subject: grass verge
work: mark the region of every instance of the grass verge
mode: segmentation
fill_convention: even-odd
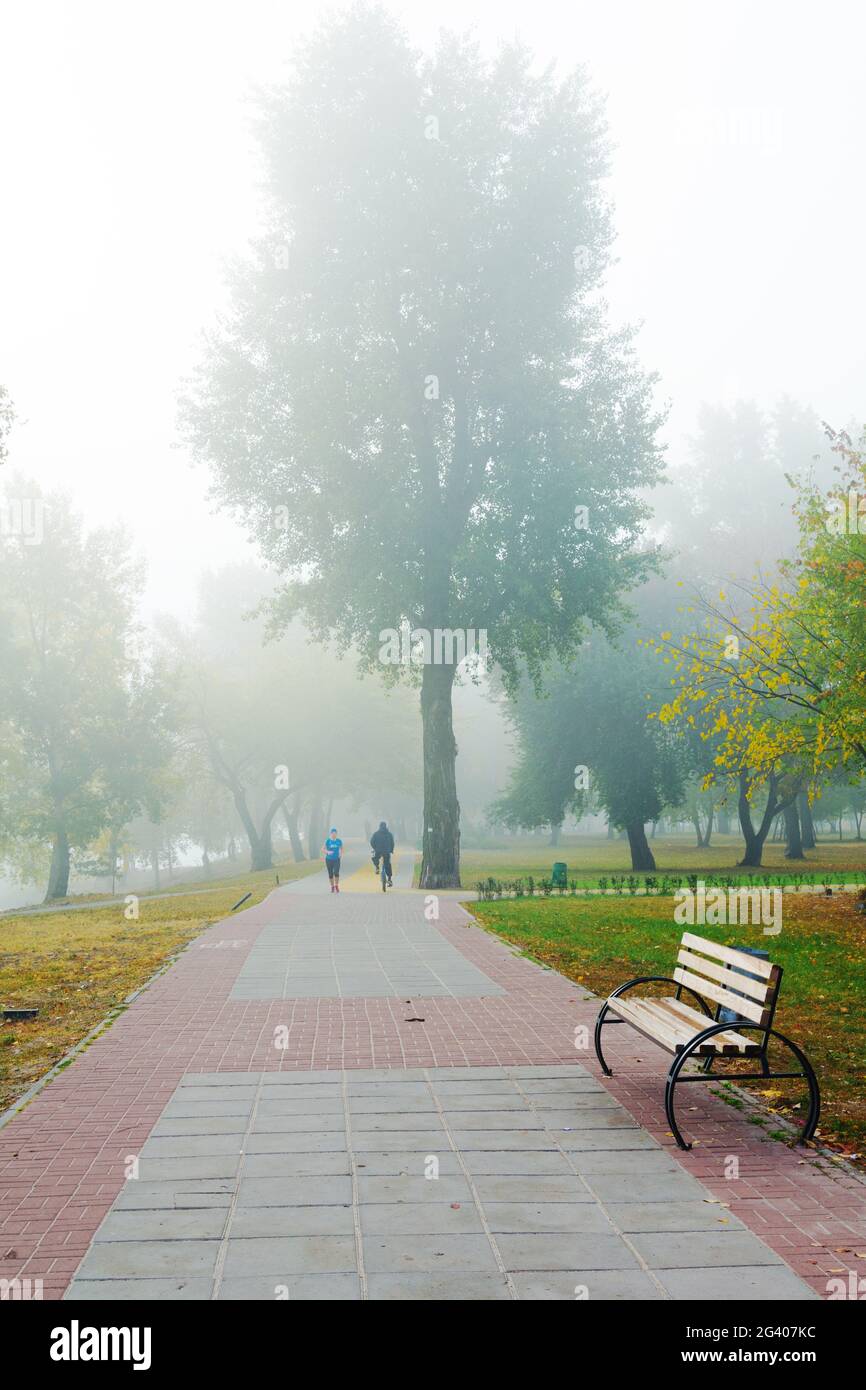
[[[283,882],[320,869],[320,863],[281,864],[274,870],[235,876],[217,891],[139,902],[139,920],[126,920],[123,901],[85,911],[56,912],[39,916],[8,917],[0,921],[0,1007],[5,1008],[39,1008],[38,1018],[12,1024],[0,1019],[0,1110],[11,1104],[113,1010],[123,1005],[126,997],[207,926],[223,918],[246,891],[252,894],[244,909],[262,900],[273,887],[275,871]],[[195,887],[214,889],[212,881]]]
[[[698,849],[686,836],[665,836],[650,842],[657,865],[655,876],[678,874],[724,873],[742,877],[771,875],[783,883],[796,873],[816,875],[818,883],[825,874],[835,882],[866,881],[866,842],[822,842],[801,861],[784,860],[784,845],[776,841],[765,845],[762,868],[751,870],[737,865],[743,853],[743,840],[734,836],[719,837],[709,848]],[[470,847],[461,855],[461,880],[464,886],[473,889],[478,881],[491,877],[501,881],[533,876],[537,880],[550,876],[554,861],[566,862],[569,878],[583,887],[597,888],[599,876],[632,873],[627,842],[593,837],[569,836],[556,848],[523,838],[506,848],[474,849]],[[642,882],[644,875],[639,873],[634,876]]]

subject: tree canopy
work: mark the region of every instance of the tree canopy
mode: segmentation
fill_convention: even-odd
[[[639,492],[659,471],[650,381],[635,365],[628,333],[608,329],[597,291],[609,258],[612,219],[602,189],[608,154],[601,107],[582,71],[558,81],[551,70],[535,75],[526,49],[512,44],[488,61],[471,39],[444,34],[430,57],[418,55],[382,9],[359,6],[323,27],[298,55],[289,85],[272,92],[259,124],[267,171],[269,231],[233,279],[233,309],[209,340],[203,365],[182,406],[186,436],[213,471],[215,495],[242,515],[285,580],[277,616],[285,622],[300,613],[316,635],[331,635],[375,666],[383,632],[407,618],[414,628],[486,631],[489,654],[512,683],[525,666],[536,676],[552,652],[564,659],[578,647],[585,618],[603,625],[648,561],[635,545],[646,513]],[[427,663],[422,673],[425,803],[422,885],[459,884],[459,829],[451,703],[455,662]]]

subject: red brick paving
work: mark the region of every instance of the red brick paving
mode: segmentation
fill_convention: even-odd
[[[301,895],[279,894],[245,913],[207,930],[115,1023],[0,1131],[0,1278],[42,1278],[45,1298],[61,1297],[100,1222],[124,1183],[124,1163],[138,1152],[184,1073],[216,1071],[582,1063],[600,1077],[593,1052],[575,1048],[575,1027],[584,1024],[591,1033],[599,1003],[566,978],[518,957],[504,943],[470,923],[457,903],[442,898],[437,928],[507,994],[480,998],[306,1000],[232,1003],[228,996],[252,942],[268,922],[318,919],[322,910]],[[816,1155],[760,1138],[743,1114],[714,1099],[704,1088],[682,1115],[696,1148],[683,1154],[667,1132],[661,1098],[668,1056],[624,1027],[609,1030],[604,1047],[615,1076],[601,1081],[663,1146],[823,1297],[830,1278],[866,1277],[866,1182]],[[344,895],[341,911],[374,912],[368,903]],[[729,1155],[739,1158],[739,1179],[726,1181],[723,1168]],[[276,1026],[288,1026],[288,1048],[279,1052],[273,1044]],[[422,900],[394,896],[388,903],[421,911]],[[239,941],[241,946],[213,949],[218,941]]]

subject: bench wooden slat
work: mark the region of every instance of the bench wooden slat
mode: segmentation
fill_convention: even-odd
[[[773,972],[778,972],[778,968],[769,961],[753,957],[742,951],[716,943],[688,932],[684,932],[680,947],[689,947],[713,958],[734,965],[755,975],[762,976],[769,979]]]
[[[678,967],[673,971],[673,979],[678,983],[693,989],[700,995],[749,1019],[762,1026],[766,1026],[770,1021],[771,1010],[752,1000],[728,990],[686,970]]]
[[[623,998],[608,1000],[611,1010],[648,1038],[674,1054],[681,1051],[695,1036],[713,1021],[679,1000],[641,997],[632,999]],[[758,1055],[761,1045],[732,1029],[716,1035],[699,1046],[696,1055]]]
[[[667,1001],[670,1012],[679,1017],[690,1027],[693,1034],[709,1026],[716,1021],[681,1001],[674,999]],[[739,1033],[732,1027],[730,1031],[717,1034],[710,1040],[739,1053],[754,1046],[753,1040]]]
[[[641,1013],[627,1004],[621,1015],[625,1021],[643,1035],[672,1053],[680,1052],[686,1044],[672,1031],[663,1028],[658,1019],[651,1019],[649,1015]],[[614,1001],[612,1008],[618,1009],[618,1001]]]
[[[689,1041],[706,1027],[711,1026],[713,1020],[675,999],[642,999],[636,1002],[649,1005],[651,1013],[656,1014],[661,1013],[672,1020],[681,1033],[680,1044]],[[741,1055],[758,1047],[748,1038],[731,1030],[716,1035],[700,1046],[701,1055],[720,1052],[727,1055]]]
[[[687,950],[680,949],[677,959],[679,964],[737,991],[741,990],[752,998],[763,1004],[775,989],[776,981],[770,979],[763,982],[748,978],[727,965],[719,965],[704,959]]]

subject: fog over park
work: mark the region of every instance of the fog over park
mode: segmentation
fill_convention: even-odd
[[[560,1302],[619,1375],[688,1362],[809,1362],[838,1380],[847,1321],[819,1304],[866,1299],[866,282],[863,271],[866,9],[856,0],[306,0],[0,0],[0,1303],[44,1302],[4,1344],[6,1379],[23,1380],[35,1363],[97,1360],[223,1376],[227,1344],[284,1353],[293,1318],[335,1302]]]
[[[219,0],[6,3],[0,66],[4,214],[0,224],[0,909],[88,894],[146,890],[318,856],[329,826],[364,842],[381,819],[420,854],[420,887],[460,886],[462,857],[521,838],[555,846],[566,836],[622,839],[632,870],[652,870],[654,838],[729,836],[731,860],[755,867],[775,836],[795,858],[804,836],[860,839],[863,726],[857,622],[827,579],[828,549],[845,546],[845,575],[861,562],[857,509],[864,469],[863,10],[851,4],[600,0],[572,5],[390,0],[384,8]],[[813,621],[835,635],[822,653],[798,643]]]

